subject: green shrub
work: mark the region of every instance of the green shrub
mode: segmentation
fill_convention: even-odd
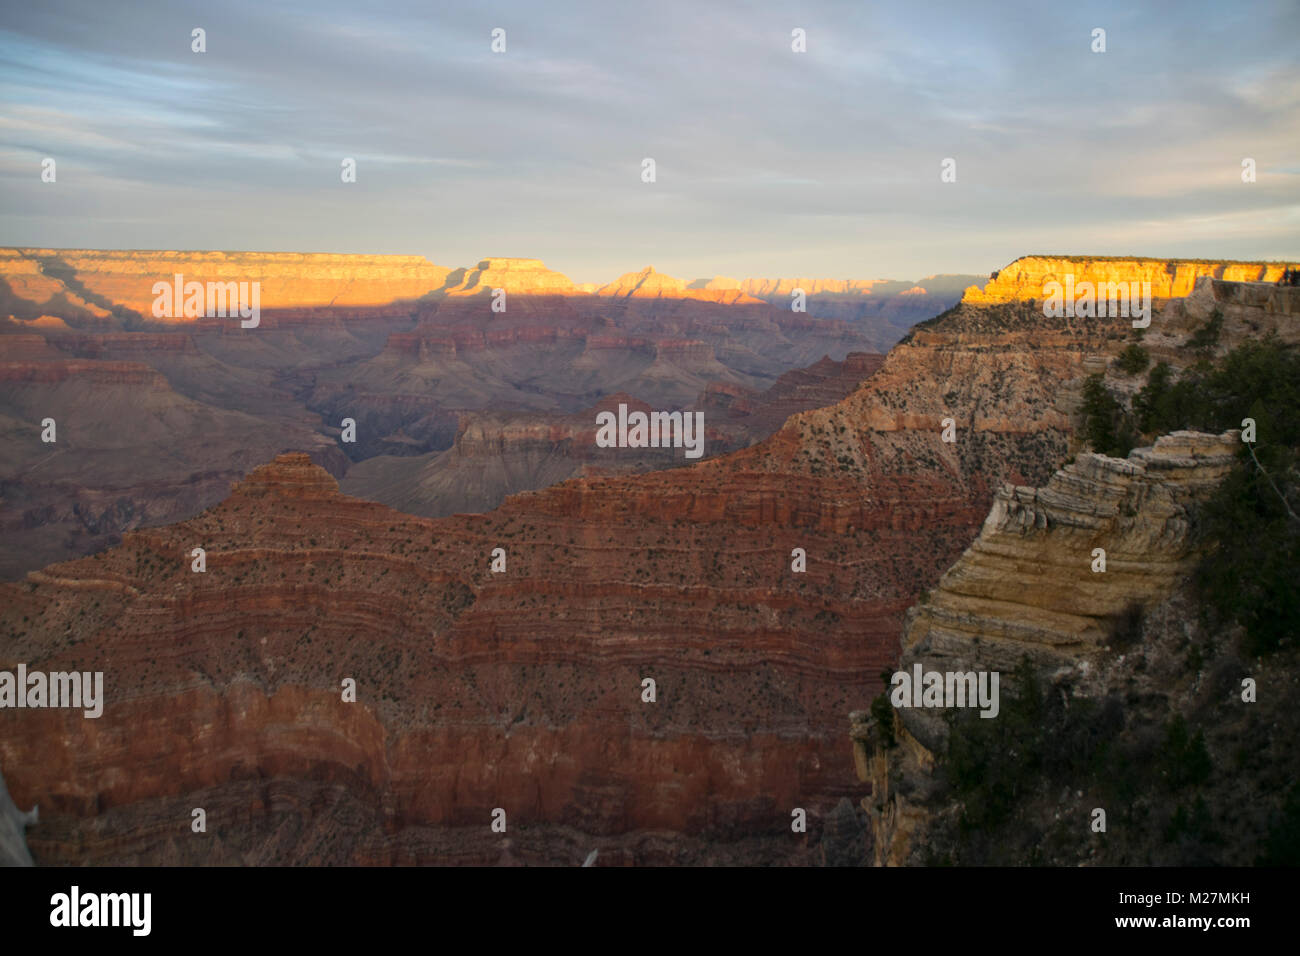
[[[1189,342],[1189,346],[1196,351],[1204,353],[1210,352],[1217,346],[1221,334],[1224,317],[1222,311],[1216,308],[1212,313],[1207,323],[1196,330]]]
[[[1093,374],[1086,379],[1083,392],[1084,437],[1093,450],[1101,454],[1122,458],[1126,457],[1134,445],[1136,436],[1132,433],[1124,409],[1106,388],[1101,374]]]
[[[1142,346],[1135,344],[1130,344],[1121,352],[1116,361],[1117,367],[1127,375],[1135,375],[1145,370],[1150,364],[1149,353]]]

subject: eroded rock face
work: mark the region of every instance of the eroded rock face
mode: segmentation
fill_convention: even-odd
[[[635,473],[690,464],[682,448],[599,448],[596,443],[596,415],[603,410],[616,414],[619,404],[650,414],[657,409],[633,396],[618,393],[577,414],[513,413],[462,413],[454,445],[446,451],[411,457],[386,455],[360,462],[350,468],[342,486],[346,493],[433,518],[462,512],[482,512],[498,506],[507,495],[536,490],[576,477]],[[837,403],[880,367],[884,356],[853,352],[841,363],[826,358],[809,367],[785,374],[765,393],[722,382],[711,385],[686,411],[704,414],[703,457],[714,457],[751,445],[776,431],[791,414]]]
[[[1074,275],[1074,283],[1150,282],[1152,298],[1160,300],[1191,295],[1198,278],[1204,277],[1241,282],[1277,282],[1287,267],[1285,263],[1276,263],[1097,257],[1057,257],[1027,256],[1018,259],[1002,269],[984,287],[972,286],[966,290],[962,300],[970,304],[987,304],[1029,300],[1044,301],[1044,285],[1049,281],[1064,282],[1067,275]]]
[[[0,271],[16,295],[40,305],[61,294],[73,302],[90,306],[102,318],[113,305],[125,307],[153,322],[154,284],[158,281],[171,282],[178,273],[188,282],[259,282],[262,309],[377,306],[404,299],[413,300],[441,286],[451,270],[419,256],[384,256],[284,253],[92,250],[1,248]],[[193,324],[194,319],[181,316],[160,321]]]
[[[540,295],[560,295],[575,294],[579,291],[572,281],[562,274],[546,268],[543,262],[537,259],[507,258],[496,257],[482,260],[472,269],[465,270],[459,282],[449,284],[434,294],[452,296],[488,295],[495,289],[503,289],[507,294]]]
[[[880,690],[879,671],[895,665],[904,610],[952,564],[980,529],[1000,487],[1043,485],[1066,455],[1071,423],[1061,395],[1128,335],[1127,320],[1048,320],[1036,306],[1015,302],[961,307],[918,329],[847,399],[794,415],[768,440],[729,455],[649,475],[580,478],[510,498],[489,514],[423,520],[340,494],[300,456],[284,457],[250,475],[224,503],[182,523],[124,534],[121,545],[99,556],[56,565],[0,589],[0,665],[105,671],[107,702],[98,722],[57,711],[21,711],[0,743],[0,755],[19,800],[50,808],[30,842],[42,862],[580,862],[596,847],[603,862],[806,862],[840,798],[860,795],[842,736],[842,714]],[[462,344],[537,333],[524,308],[499,329],[472,329],[469,297],[435,301],[411,344],[444,362],[463,357]],[[707,343],[718,357],[735,338],[701,331],[700,303],[629,299],[619,348],[638,349],[637,337]],[[564,297],[539,297],[555,334],[544,347],[586,349],[601,317]],[[1008,529],[1029,514],[1068,514],[1067,502],[1007,498]],[[842,810],[821,856],[841,860],[840,846],[861,845]],[[744,335],[779,330],[767,307],[748,307]],[[790,808],[809,810],[810,844],[791,841]],[[508,848],[487,826],[496,806],[512,820]],[[193,806],[207,808],[210,840],[188,830]],[[189,552],[204,546],[208,570],[191,572]],[[747,393],[729,382],[713,396],[743,402]],[[343,678],[357,680],[357,704],[340,699]],[[643,679],[656,680],[656,703],[641,702]],[[493,549],[506,551],[507,571],[490,571]],[[791,570],[794,549],[806,551],[807,572]]]
[[[1042,672],[1093,666],[1109,643],[1117,618],[1130,609],[1151,606],[1168,598],[1185,579],[1198,556],[1191,534],[1196,509],[1208,499],[1232,466],[1241,447],[1238,432],[1213,435],[1182,431],[1158,439],[1154,446],[1136,449],[1124,460],[1086,453],[1056,472],[1044,488],[1004,486],[998,493],[978,537],[920,604],[907,612],[899,670],[911,672],[918,663],[924,672],[1012,671],[1025,656]],[[877,865],[914,863],[931,811],[924,805],[931,792],[934,756],[946,749],[947,731],[939,710],[898,708],[898,747],[883,748],[869,713],[855,712],[851,722],[859,776],[872,785],[871,811]]]
[[[111,544],[122,531],[179,520],[219,501],[231,482],[281,451],[303,451],[340,477],[352,462],[377,457],[430,458],[453,448],[463,419],[502,422],[505,439],[520,418],[565,419],[614,393],[629,392],[661,409],[680,408],[711,388],[760,393],[782,373],[830,355],[839,360],[865,341],[846,325],[781,314],[761,302],[731,307],[704,295],[680,301],[637,300],[631,304],[585,294],[536,259],[487,258],[473,269],[450,272],[419,257],[21,249],[0,249],[0,496],[0,577],[7,578]],[[179,275],[187,282],[258,282],[263,313],[255,329],[229,317],[154,319],[153,284]],[[577,473],[539,459],[533,442],[521,474],[504,468],[451,501],[420,501],[414,509],[428,514],[490,506],[512,491],[538,487]],[[744,424],[745,441],[718,434],[713,446],[721,451],[770,434],[784,419],[765,414]],[[508,312],[490,311],[491,289],[508,291]],[[42,421],[57,422],[58,442],[41,442]],[[355,423],[355,442],[340,441],[347,419]],[[614,470],[633,470],[638,463],[624,458]]]
[[[928,669],[962,670],[975,638],[980,640],[978,656],[982,666],[1011,670],[1025,653],[1041,665],[1071,663],[1100,649],[1108,639],[1111,619],[1131,604],[1163,599],[1189,570],[1193,509],[1208,498],[1232,466],[1241,447],[1238,432],[1214,436],[1190,432],[1176,432],[1158,439],[1154,447],[1136,449],[1124,460],[1085,452],[1055,474],[1044,488],[1005,486],[999,490],[979,536],[920,606],[904,635],[904,661],[923,660]],[[1095,571],[1097,547],[1105,551],[1105,572]]]

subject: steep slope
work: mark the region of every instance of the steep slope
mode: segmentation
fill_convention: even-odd
[[[253,253],[0,249],[0,360],[10,384],[0,391],[0,420],[11,442],[0,463],[1,578],[104,546],[119,530],[177,520],[218,502],[231,481],[281,450],[307,450],[336,474],[367,457],[429,456],[452,448],[465,415],[516,423],[530,412],[557,418],[589,408],[603,397],[627,390],[664,409],[686,405],[711,388],[760,391],[782,373],[828,354],[840,359],[863,339],[841,324],[781,316],[762,303],[733,307],[714,301],[627,304],[585,294],[537,260],[492,258],[453,272],[419,257]],[[153,318],[153,286],[179,275],[186,281],[258,283],[263,313],[255,328],[225,317]],[[488,507],[508,492],[550,483],[574,471],[532,467],[484,481],[475,507]],[[149,432],[131,445],[132,406],[155,410],[176,400],[167,436]],[[65,445],[39,442],[39,422],[55,418]],[[96,456],[50,454],[72,441]],[[507,291],[506,312],[492,312],[492,289]],[[86,436],[122,428],[128,441]],[[355,442],[340,441],[347,418],[355,422]],[[781,423],[769,417],[763,436]],[[639,467],[625,458],[618,470]]]
[[[0,501],[0,528],[6,545],[0,551],[0,575],[8,577],[112,543],[122,530],[177,520],[218,499],[231,482],[262,460],[286,449],[305,449],[341,474],[346,462],[332,441],[314,431],[312,422],[289,409],[259,416],[217,407],[179,395],[160,372],[143,363],[67,358],[34,337],[0,336],[0,342],[20,346],[0,354]],[[53,419],[52,442],[43,440]]]
[[[1236,426],[1220,434],[1178,430],[1119,457],[1083,450],[1042,488],[1003,486],[975,542],[905,617],[899,673],[1001,673],[1002,703],[993,720],[939,702],[922,707],[887,694],[851,718],[859,775],[872,786],[867,801],[876,864],[1206,865],[1296,862],[1300,793],[1293,785],[1300,681],[1295,652],[1294,574],[1300,546],[1293,508],[1300,431],[1270,409],[1293,406],[1300,368],[1300,289],[1201,275],[1187,298],[1171,300],[1121,353],[1091,357],[1085,402],[1065,398],[1083,420],[1075,444],[1172,424],[1251,425],[1250,439]],[[1254,278],[1266,271],[1235,264],[1228,270]]]
[[[1038,490],[1007,487],[1000,493],[978,539],[907,618],[898,671],[953,673],[996,671],[1002,673],[1001,708],[995,720],[954,720],[954,710],[897,707],[884,724],[879,713],[854,712],[851,730],[860,777],[871,785],[868,809],[876,865],[925,865],[940,862],[1074,864],[1253,863],[1274,805],[1282,802],[1294,772],[1295,705],[1300,702],[1294,655],[1268,661],[1247,658],[1234,648],[1233,636],[1205,627],[1191,574],[1201,552],[1191,533],[1200,512],[1234,463],[1242,442],[1235,431],[1218,436],[1180,431],[1121,460],[1086,453]],[[1244,767],[1242,745],[1262,752],[1250,765],[1270,769],[1238,782],[1231,760]],[[1257,711],[1240,698],[1244,676],[1268,688]],[[1183,711],[1211,731],[1202,738],[1184,730]],[[1109,830],[1096,833],[1096,807],[1108,814]],[[1097,571],[1094,547],[1105,550],[1105,570]],[[1197,788],[1214,772],[1215,784]],[[1019,764],[1002,767],[1009,753]]]

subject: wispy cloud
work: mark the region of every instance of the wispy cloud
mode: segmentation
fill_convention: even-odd
[[[538,256],[580,280],[600,280],[647,263],[678,274],[911,276],[995,268],[1017,253],[1039,249],[1277,258],[1300,254],[1300,73],[1294,53],[1300,7],[1263,1],[1183,6],[1177,16],[1120,2],[1065,9],[1034,3],[757,4],[439,3],[160,2],[123,6],[49,0],[8,9],[0,41],[0,243],[27,245],[284,249],[421,253],[452,266],[507,248]],[[40,160],[49,155],[60,163],[57,185],[40,183]],[[342,158],[358,160],[357,183],[339,181]],[[958,182],[940,183],[939,163],[956,158]],[[190,52],[190,30],[207,30],[207,53]],[[1107,29],[1107,53],[1089,50],[1093,27]],[[1240,161],[1256,159],[1258,182],[1240,182]],[[507,53],[491,53],[490,32],[507,30]],[[808,53],[791,52],[793,28],[807,31]],[[644,157],[657,160],[657,183],[640,181]]]

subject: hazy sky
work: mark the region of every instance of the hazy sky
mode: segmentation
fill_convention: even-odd
[[[1031,252],[1251,258],[1300,257],[1300,2],[1193,3],[825,3],[587,2],[288,2],[265,0],[135,3],[6,0],[0,27],[0,245],[408,253],[457,267],[490,255],[538,257],[577,281],[604,281],[647,264],[685,278],[713,275],[919,278],[937,272],[986,272]],[[342,158],[357,159],[357,183],[341,183]],[[42,158],[57,160],[57,182],[41,182]],[[1240,181],[1244,157],[1256,159],[1258,182]],[[957,160],[957,182],[939,181],[945,157]],[[791,30],[806,30],[807,53],[791,52]],[[645,156],[657,161],[657,182],[640,181]],[[194,27],[206,29],[206,53],[190,51]],[[1093,28],[1106,29],[1106,53],[1091,52]],[[506,53],[489,49],[495,27],[506,29]]]

